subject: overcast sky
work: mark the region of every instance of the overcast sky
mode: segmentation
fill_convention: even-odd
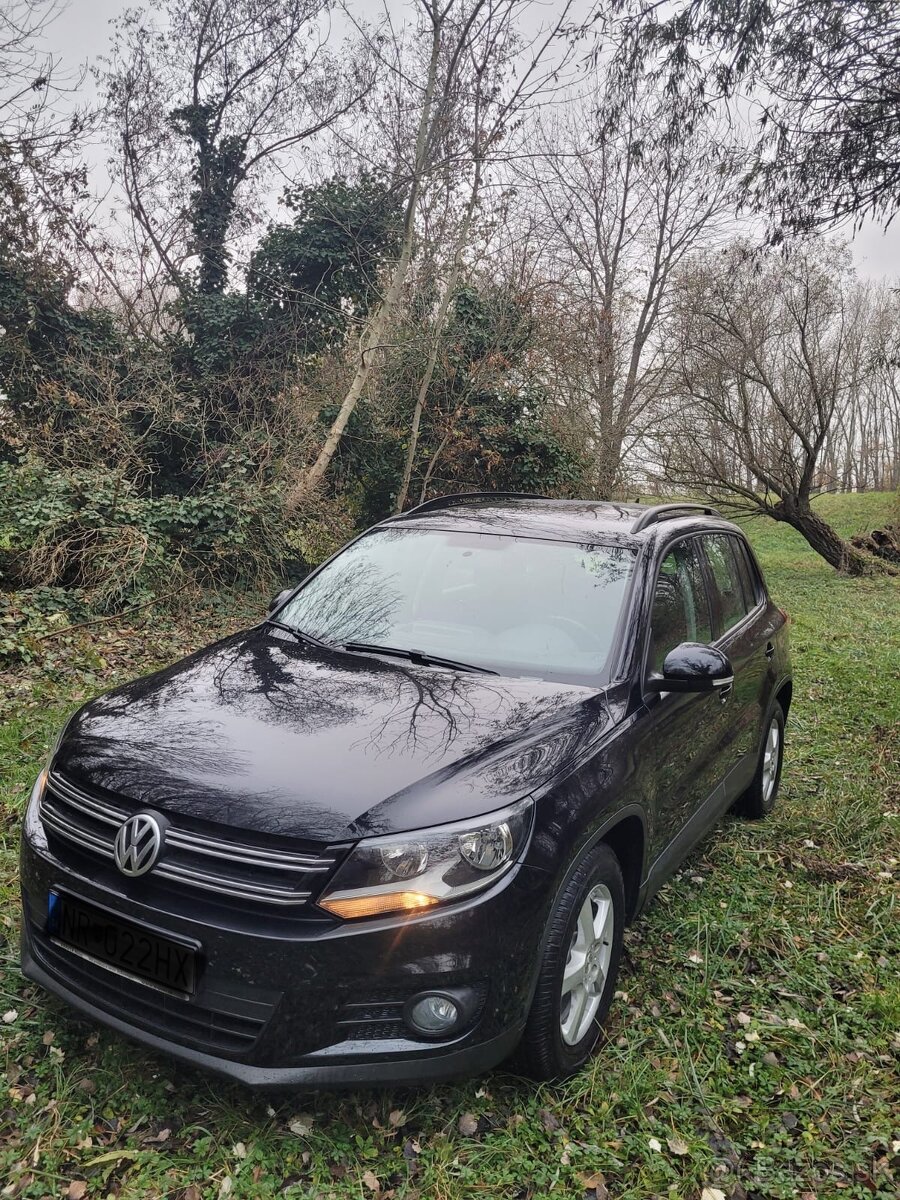
[[[68,6],[45,33],[45,44],[48,51],[58,58],[63,69],[75,71],[80,64],[94,60],[106,50],[110,34],[109,22],[128,8],[136,5],[125,0],[69,0]],[[900,217],[886,232],[869,221],[852,240],[853,252],[859,274],[875,279],[900,277]],[[380,0],[356,0],[356,10],[365,12],[370,6],[373,18],[383,9]],[[390,7],[395,11],[402,6],[392,2]],[[847,229],[843,234],[849,239],[852,231]],[[98,165],[105,157],[98,152]]]

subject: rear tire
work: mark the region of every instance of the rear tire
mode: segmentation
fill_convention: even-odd
[[[602,842],[584,855],[564,888],[551,917],[537,985],[517,1058],[525,1072],[537,1080],[562,1079],[572,1074],[587,1061],[596,1044],[615,990],[621,956],[625,913],[624,887],[620,865],[611,848]]]
[[[750,786],[740,799],[738,807],[741,814],[751,819],[762,819],[772,811],[776,802],[780,785],[783,760],[785,721],[784,711],[777,702],[768,718],[754,778]]]

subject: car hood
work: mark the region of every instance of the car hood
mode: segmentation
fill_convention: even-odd
[[[610,724],[603,691],[569,684],[456,672],[308,646],[266,625],[234,636],[158,672],[112,691],[88,703],[71,719],[54,764],[72,778],[158,810],[269,834],[333,842],[478,816],[547,786],[558,774],[574,768]]]

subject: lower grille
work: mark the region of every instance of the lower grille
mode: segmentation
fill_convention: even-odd
[[[381,1003],[361,1002],[353,1002],[345,1004],[341,1011],[337,1023],[345,1040],[390,1039],[409,1037],[410,1033],[403,1020],[403,1009],[405,1000],[400,999]]]
[[[234,831],[222,830],[219,836],[181,827],[174,817],[165,828],[163,853],[151,873],[154,879],[175,883],[237,900],[247,900],[282,906],[302,906],[323,883],[336,861],[333,856],[313,851],[308,852],[237,840]],[[133,801],[94,793],[56,771],[51,771],[41,800],[40,818],[48,834],[90,855],[113,863],[116,831],[128,817],[143,809]]]
[[[206,1051],[238,1053],[249,1051],[254,1045],[275,1008],[276,1000],[259,1000],[221,994],[215,996],[216,1006],[212,1007],[179,998],[119,975],[101,966],[97,967],[34,933],[32,940],[34,955],[43,968],[67,988],[89,1002],[128,1022],[159,1036]]]

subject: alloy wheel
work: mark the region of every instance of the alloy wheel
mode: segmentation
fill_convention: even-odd
[[[598,884],[589,893],[580,909],[573,934],[563,975],[560,1015],[560,1028],[563,1041],[568,1045],[576,1045],[586,1036],[597,1013],[606,982],[611,958],[615,916],[611,892],[605,884]]]
[[[764,748],[762,770],[762,796],[764,805],[768,805],[773,795],[778,773],[780,752],[780,729],[777,719],[773,718],[770,723]]]

